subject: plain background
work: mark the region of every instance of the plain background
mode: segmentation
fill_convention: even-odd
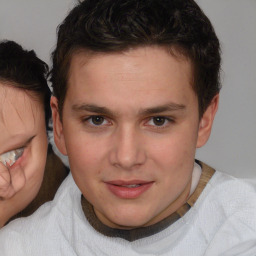
[[[216,117],[211,137],[206,146],[198,150],[197,154],[197,158],[204,161],[217,169],[239,177],[256,179],[256,68],[256,0],[197,0],[198,3],[212,22],[222,45],[222,55],[223,59],[222,70],[222,83],[223,87],[221,91],[219,110]],[[0,0],[0,40],[7,39],[16,41],[27,49],[34,49],[39,57],[50,64],[50,53],[54,48],[56,40],[56,28],[76,2],[75,0]]]

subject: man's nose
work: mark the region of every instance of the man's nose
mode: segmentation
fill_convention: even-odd
[[[146,159],[146,153],[144,148],[142,134],[133,127],[125,127],[118,129],[115,133],[113,137],[113,144],[112,149],[110,155],[110,162],[117,167],[127,170],[131,170],[135,167],[137,167],[145,163]]]

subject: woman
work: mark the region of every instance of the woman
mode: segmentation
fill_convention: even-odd
[[[51,114],[49,102],[51,93],[48,87],[46,79],[48,68],[46,64],[37,57],[34,51],[29,51],[23,50],[21,46],[12,41],[5,41],[0,43],[0,227],[6,224],[6,222],[12,218],[29,215],[33,212],[43,203],[52,199],[58,187],[67,174],[67,169],[55,155],[50,147],[48,148],[47,130],[49,121]]]

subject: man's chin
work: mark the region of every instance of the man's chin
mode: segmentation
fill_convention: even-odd
[[[138,219],[138,215],[132,215],[126,216],[128,215],[122,215],[122,218],[109,218],[108,217],[107,222],[105,218],[104,223],[101,219],[102,223],[112,228],[127,230],[136,229],[134,228],[139,228],[151,225],[151,219],[147,216],[142,216],[139,218]]]

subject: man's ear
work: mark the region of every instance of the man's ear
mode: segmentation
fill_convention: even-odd
[[[218,109],[219,101],[219,94],[217,94],[212,100],[210,104],[207,108],[200,120],[199,125],[198,135],[197,144],[197,148],[199,148],[203,146],[208,140],[211,133],[211,131],[215,115]]]
[[[59,150],[63,155],[67,155],[67,152],[64,138],[63,129],[63,125],[60,116],[58,108],[58,101],[56,97],[52,96],[51,99],[50,103],[52,112],[53,125],[54,139],[56,145]]]

